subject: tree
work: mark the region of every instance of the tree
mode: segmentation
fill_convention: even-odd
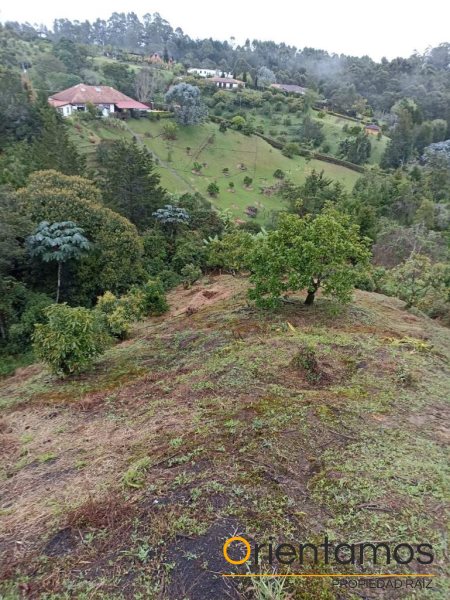
[[[54,169],[67,175],[80,175],[84,172],[85,162],[84,158],[79,155],[75,146],[70,139],[66,123],[64,123],[63,118],[55,109],[49,106],[43,106],[39,111],[40,118],[42,123],[42,129],[40,135],[36,137],[32,145],[32,158],[34,170],[39,170]]]
[[[283,155],[289,158],[293,158],[295,155],[299,155],[300,153],[300,145],[294,142],[287,142],[289,143],[285,144],[281,151]]]
[[[231,124],[233,128],[239,131],[243,130],[244,126],[245,126],[246,122],[245,118],[240,115],[235,115],[231,120]]]
[[[404,165],[410,159],[412,154],[414,141],[413,132],[413,119],[410,111],[406,108],[399,108],[398,113],[398,119],[391,134],[391,138],[382,157],[381,164],[382,168],[397,168]]]
[[[258,87],[262,87],[265,88],[276,82],[276,78],[274,72],[267,68],[263,66],[258,70],[257,79],[258,83]]]
[[[325,295],[334,296],[342,302],[348,302],[359,270],[367,265],[370,256],[367,246],[367,241],[360,238],[358,226],[354,225],[348,216],[338,212],[329,204],[315,219],[310,215],[303,218],[293,215],[285,215],[280,218],[279,228],[261,239],[250,256],[251,280],[255,287],[249,292],[250,297],[261,307],[277,307],[281,302],[281,294],[307,288],[306,306],[313,304],[317,290],[321,287]]]
[[[370,157],[371,151],[372,150],[369,136],[362,132],[354,137],[347,138],[339,143],[339,156],[355,164],[363,164],[367,162]]]
[[[394,282],[395,294],[407,303],[405,308],[410,308],[418,304],[432,288],[439,287],[440,282],[436,272],[429,258],[420,254],[412,254],[407,260],[396,267],[392,269],[390,273]]]
[[[102,179],[101,183],[105,204],[126,217],[141,230],[145,230],[153,221],[152,213],[163,205],[166,198],[166,192],[160,185],[160,176],[155,170],[152,156],[145,147],[141,147],[134,141],[117,140],[110,144],[99,155],[102,172]]]
[[[115,62],[103,64],[102,70],[107,80],[108,84],[128,95],[133,96],[135,89],[135,78],[134,71],[126,65]]]
[[[314,120],[310,116],[306,116],[303,121],[298,131],[299,138],[301,143],[309,143],[313,145],[311,146],[317,147],[324,141],[325,137],[323,131],[323,124]]]
[[[73,259],[78,260],[92,247],[84,234],[84,230],[71,221],[51,223],[44,221],[37,226],[35,233],[27,238],[27,244],[31,256],[40,258],[45,262],[57,262],[58,267],[57,276],[56,304],[59,302],[61,285],[62,265],[66,262]]]
[[[155,219],[171,237],[174,237],[183,225],[186,225],[189,221],[189,213],[183,208],[171,205],[165,205],[164,207],[159,209],[152,214]]]
[[[138,71],[135,77],[135,81],[134,85],[136,94],[139,101],[144,102],[151,101],[155,94],[162,91],[164,87],[164,78],[162,74],[159,70],[144,67]]]
[[[212,197],[217,197],[218,194],[220,190],[219,187],[216,182],[212,182],[208,185],[207,190],[208,194]]]
[[[31,174],[27,187],[18,191],[16,207],[20,214],[27,215],[36,226],[40,221],[57,222],[71,220],[85,231],[85,235],[93,244],[92,250],[83,260],[76,263],[76,269],[73,275],[73,284],[69,295],[71,302],[90,303],[98,295],[109,289],[115,293],[122,293],[145,276],[142,263],[143,245],[135,226],[124,217],[104,206],[101,202],[100,192],[91,181],[77,176],[67,176],[55,171],[42,171]],[[42,289],[43,285],[41,271],[35,275],[34,284]]]
[[[175,117],[178,123],[183,126],[200,124],[204,122],[208,114],[207,108],[203,102],[199,88],[185,83],[181,83],[171,87],[165,96],[166,103],[172,106],[175,113]]]

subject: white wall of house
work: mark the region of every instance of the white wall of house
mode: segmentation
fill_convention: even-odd
[[[228,89],[237,89],[239,86],[239,84],[230,82],[216,82],[216,86],[223,89],[223,88]]]
[[[196,74],[200,76],[201,77],[207,77],[222,76],[223,71],[219,69],[211,69],[195,68],[191,68],[187,70],[189,74]],[[230,73],[224,73],[224,77],[231,78],[234,76]]]

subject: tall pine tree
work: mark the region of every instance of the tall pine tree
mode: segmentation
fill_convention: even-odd
[[[160,176],[155,172],[153,160],[148,150],[144,147],[139,147],[136,141],[128,142],[121,140],[114,142],[106,147],[100,147],[98,152],[99,164],[103,172],[102,188],[104,201],[107,206],[126,217],[142,231],[146,229],[154,220],[151,214],[166,203],[166,192],[160,185]]]
[[[79,155],[75,146],[70,140],[66,124],[64,123],[63,118],[55,109],[49,106],[43,105],[39,110],[42,127],[40,135],[33,141],[33,162],[34,170],[42,170],[53,169],[67,175],[82,175],[84,170],[85,163],[83,158]]]

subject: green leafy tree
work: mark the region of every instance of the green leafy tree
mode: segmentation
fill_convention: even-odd
[[[368,136],[362,132],[354,137],[345,139],[339,143],[339,156],[355,164],[364,164],[369,160],[371,153],[371,143]]]
[[[34,172],[30,177],[28,185],[17,193],[17,209],[20,214],[26,215],[36,225],[42,221],[54,222],[73,221],[85,231],[85,235],[93,244],[92,250],[83,260],[76,263],[76,270],[73,275],[73,285],[68,296],[71,302],[90,303],[100,294],[109,289],[115,293],[124,293],[131,285],[143,281],[144,273],[142,260],[143,252],[143,245],[135,226],[124,217],[100,204],[101,194],[92,182],[80,177],[64,175],[55,171]],[[42,288],[39,273],[34,285]]]
[[[348,302],[359,270],[368,264],[369,254],[366,241],[360,239],[358,227],[351,222],[349,217],[328,206],[315,218],[309,215],[303,218],[293,215],[285,215],[280,219],[279,228],[261,239],[250,256],[251,279],[255,286],[248,294],[262,307],[277,307],[281,302],[282,294],[304,289],[308,290],[305,305],[311,305],[314,301],[317,290],[321,287],[325,295],[329,295],[338,299],[342,302]]]
[[[310,144],[314,147],[318,147],[324,141],[325,137],[323,131],[323,124],[313,119],[308,115],[306,115],[298,131],[299,139],[301,143],[305,144]]]
[[[187,263],[181,270],[181,275],[183,279],[183,288],[188,289],[201,278],[202,272],[200,268],[192,263]]]
[[[210,196],[213,197],[217,197],[220,191],[220,189],[216,182],[211,182],[207,187],[207,191]]]
[[[208,241],[207,246],[207,265],[213,268],[222,270],[233,273],[237,273],[248,269],[249,259],[250,252],[254,249],[255,237],[248,232],[241,230],[237,230],[226,234],[220,239],[217,237]]]
[[[172,106],[175,113],[175,117],[178,123],[183,126],[200,124],[204,122],[208,114],[207,109],[202,99],[200,89],[187,83],[181,83],[171,87],[165,96],[166,103]]]
[[[394,293],[400,298],[406,302],[406,308],[419,305],[420,303],[431,290],[443,288],[445,283],[443,278],[444,272],[439,264],[433,265],[429,257],[419,254],[412,254],[407,260],[389,271],[394,283]]]
[[[110,144],[106,150],[101,153],[99,160],[102,171],[101,185],[105,204],[131,221],[141,230],[146,229],[153,221],[152,213],[164,204],[166,197],[166,192],[160,185],[160,176],[155,170],[153,159],[146,147],[141,147],[134,141],[117,140]]]
[[[64,263],[70,260],[79,259],[91,249],[91,245],[84,235],[84,230],[71,221],[51,223],[43,220],[38,226],[34,234],[27,238],[27,243],[31,256],[40,258],[45,262],[56,262],[58,266],[57,271],[57,280],[56,303],[59,303],[61,285],[62,269]]]
[[[391,138],[382,157],[381,166],[385,168],[396,168],[400,167],[408,162],[412,155],[414,142],[414,137],[413,118],[410,111],[406,108],[400,108],[398,111],[398,119],[391,134]]]
[[[271,84],[276,83],[276,79],[275,74],[271,70],[264,66],[258,70],[257,78],[258,86],[259,87],[265,88],[270,86]]]
[[[33,336],[33,346],[36,357],[46,363],[54,373],[64,376],[82,371],[90,367],[94,359],[103,352],[108,342],[108,337],[96,312],[82,307],[70,307],[65,303],[51,305],[44,311],[47,319],[46,323],[36,324]]]
[[[300,153],[300,145],[294,142],[289,142],[284,145],[284,146],[281,151],[283,155],[289,158],[293,158],[295,155],[299,155]]]
[[[246,123],[246,122],[245,118],[240,115],[235,115],[231,120],[231,124],[233,128],[239,131],[243,129]]]
[[[158,222],[169,237],[174,238],[181,229],[188,223],[190,218],[188,212],[183,208],[168,204],[154,212],[153,215],[154,219]]]

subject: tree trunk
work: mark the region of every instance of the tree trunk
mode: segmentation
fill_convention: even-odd
[[[308,293],[304,303],[307,306],[309,306],[313,304],[314,302],[316,290],[312,291],[308,290]]]
[[[62,262],[58,262],[58,271],[57,280],[58,278],[57,284],[56,303],[59,303],[60,292],[61,282]]]

